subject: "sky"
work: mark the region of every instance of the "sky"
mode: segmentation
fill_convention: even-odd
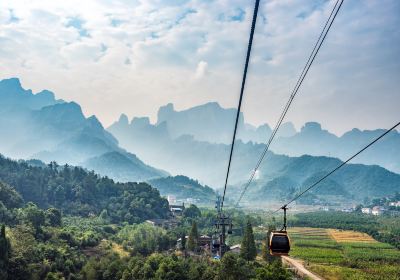
[[[180,110],[215,100],[225,107],[233,107],[237,105],[254,1],[244,0],[81,0],[55,1],[1,0],[0,5],[0,78],[20,77],[23,86],[37,92],[47,88],[56,93],[57,98],[78,102],[86,115],[95,115],[107,127],[123,113],[129,116],[150,116],[155,123],[158,107],[171,102]],[[285,120],[293,122],[298,129],[307,121],[318,121],[325,128],[339,135],[355,126],[362,129],[387,128],[400,120],[400,95],[398,86],[400,72],[400,0],[345,0],[341,10]],[[248,76],[242,110],[248,123],[259,125],[266,122],[273,126],[277,120],[333,6],[335,1],[313,0],[261,0]]]

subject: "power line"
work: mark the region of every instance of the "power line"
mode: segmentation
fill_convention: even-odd
[[[371,142],[356,153],[343,162],[324,176],[321,178],[316,182],[297,195],[288,202],[274,212],[272,213],[275,213],[287,206],[299,198],[307,192],[318,185],[320,183],[328,177],[334,173],[350,161],[367,149],[378,141],[390,132],[400,125],[400,122],[399,122]]]
[[[254,33],[259,5],[260,0],[256,0],[254,10],[251,28],[249,39],[247,52],[245,64],[241,86],[240,96],[237,111],[235,124],[230,153],[226,176],[223,195],[221,203],[221,210],[223,207],[226,192],[227,186],[230,170],[236,135],[237,131],[238,123],[241,107],[243,96],[245,85],[247,74],[251,51],[252,47]]]
[[[255,175],[265,156],[268,151],[270,146],[278,131],[293,101],[311,66],[315,59],[336,17],[344,1],[345,0],[337,0],[332,10],[328,19],[325,24],[323,29],[306,63],[293,90],[273,131],[256,165],[236,204],[236,208],[238,206],[245,193],[253,180]]]

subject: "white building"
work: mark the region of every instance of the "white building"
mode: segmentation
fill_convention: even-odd
[[[345,208],[341,210],[343,212],[350,213],[354,211],[354,209],[352,208]]]
[[[176,204],[176,197],[173,195],[169,195],[168,194],[167,199],[170,205],[172,204]]]
[[[374,206],[372,209],[371,214],[372,212],[372,215],[378,216],[382,214],[383,214],[384,210],[385,211],[387,210],[383,207],[379,206]]]
[[[370,208],[362,208],[361,211],[362,213],[367,214],[372,214],[372,209]]]
[[[230,252],[238,254],[240,254],[241,245],[239,244],[237,244],[230,247]]]
[[[197,201],[197,199],[191,198],[187,198],[186,201],[188,204],[195,204]]]
[[[389,205],[391,206],[400,207],[400,201],[396,201],[398,202],[390,202]]]

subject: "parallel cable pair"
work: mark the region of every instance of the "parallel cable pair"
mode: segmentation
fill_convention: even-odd
[[[250,177],[242,192],[241,193],[239,198],[235,205],[237,208],[239,204],[245,193],[253,180],[256,173],[268,151],[270,146],[278,131],[293,101],[309,70],[315,59],[338,13],[344,1],[345,0],[337,0],[334,6],[314,47],[310,55],[292,92],[288,101],[285,106],[281,115],[261,155],[255,167],[252,172]]]

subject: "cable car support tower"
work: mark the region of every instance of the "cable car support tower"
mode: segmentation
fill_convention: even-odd
[[[216,230],[219,234],[219,239],[218,241],[219,245],[218,252],[220,257],[222,258],[222,257],[229,249],[229,248],[226,244],[226,234],[231,234],[232,232],[232,226],[233,228],[232,220],[229,216],[223,213],[222,208],[221,198],[219,195],[217,198],[216,204],[217,214],[217,218],[214,224]]]

